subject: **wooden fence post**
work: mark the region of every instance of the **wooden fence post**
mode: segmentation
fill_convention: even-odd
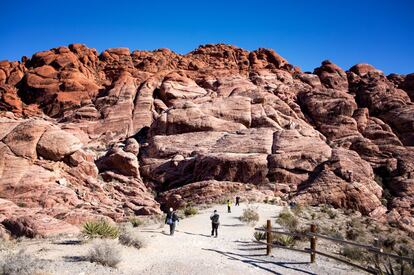
[[[272,234],[271,230],[272,232],[271,220],[267,220],[267,228],[266,230],[267,242],[266,255],[270,255],[271,254],[272,240]]]
[[[310,259],[312,264],[313,263],[315,262],[316,254],[314,251],[316,251],[316,238],[315,236],[311,236],[310,241],[311,254],[310,255],[311,259]],[[312,233],[316,233],[316,226],[315,224],[311,224],[310,227],[310,232]]]

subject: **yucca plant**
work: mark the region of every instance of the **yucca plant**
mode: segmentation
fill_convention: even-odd
[[[265,240],[266,238],[266,232],[256,231],[254,233],[254,237],[256,240],[257,241]]]
[[[109,238],[114,239],[118,237],[119,235],[119,231],[118,227],[117,227],[102,219],[102,220],[89,221],[84,224],[83,227],[83,232],[87,237],[92,238]]]
[[[296,242],[295,238],[291,236],[287,235],[278,234],[274,234],[273,236],[272,234],[272,242],[275,244],[288,247],[292,247]]]

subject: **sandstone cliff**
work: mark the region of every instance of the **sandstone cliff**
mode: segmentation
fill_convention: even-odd
[[[271,50],[261,49],[250,52],[228,45],[205,45],[185,55],[179,55],[167,49],[131,52],[126,48],[109,49],[100,53],[79,43],[34,54],[31,58],[23,57],[21,62],[0,61],[0,233],[10,231],[18,235],[46,235],[77,231],[75,225],[89,219],[103,217],[121,221],[132,215],[147,215],[160,213],[160,204],[179,206],[187,201],[200,202],[213,200],[230,193],[242,192],[251,199],[275,196],[308,204],[328,203],[336,207],[356,209],[379,220],[391,221],[408,230],[414,230],[414,82],[414,75],[385,75],[379,70],[367,64],[359,64],[346,71],[326,60],[312,73],[305,73]]]

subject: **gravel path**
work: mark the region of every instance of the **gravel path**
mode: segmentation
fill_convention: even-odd
[[[129,271],[133,274],[259,274],[361,274],[361,272],[326,258],[318,257],[316,264],[309,264],[309,258],[308,254],[282,249],[274,249],[271,256],[265,256],[265,251],[263,246],[252,243],[254,231],[253,227],[241,223],[238,218],[246,207],[243,203],[240,207],[232,207],[232,213],[227,213],[226,206],[220,206],[203,210],[198,215],[182,220],[177,227],[177,232],[173,237],[165,234],[169,231],[167,226],[161,229],[156,227],[143,229],[143,234],[148,243],[147,247],[135,253],[125,255],[125,260],[120,269]],[[252,204],[260,214],[260,221],[258,225],[264,224],[267,218],[274,220],[283,207],[266,204]],[[210,237],[211,230],[209,217],[215,208],[219,211],[220,217],[219,238]]]
[[[115,270],[82,260],[89,250],[91,243],[83,244],[65,240],[53,241],[29,241],[20,243],[15,249],[19,249],[23,247],[30,253],[41,259],[53,274],[80,274],[84,275],[95,274],[155,274],[159,275],[170,274],[178,275],[185,274],[215,274],[313,274],[362,274],[362,272],[327,258],[317,256],[317,263],[309,264],[309,255],[284,249],[273,249],[272,256],[265,256],[264,246],[252,243],[254,228],[242,223],[238,219],[247,205],[242,204],[238,207],[232,207],[232,213],[228,213],[224,205],[201,210],[199,214],[181,221],[174,236],[168,236],[169,226],[152,225],[137,229],[146,242],[146,246],[139,250],[132,248],[124,247],[122,253],[122,261]],[[274,220],[283,207],[267,204],[251,204],[251,206],[256,207],[261,216],[258,226],[265,224],[266,219]],[[211,231],[210,216],[214,209],[218,209],[220,216],[219,238],[214,238],[210,236]]]

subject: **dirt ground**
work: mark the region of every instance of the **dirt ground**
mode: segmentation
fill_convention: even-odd
[[[148,225],[137,228],[145,242],[145,247],[139,250],[129,247],[123,247],[122,254],[122,260],[116,269],[101,266],[84,260],[84,257],[88,252],[92,242],[79,242],[77,238],[69,238],[37,240],[26,240],[10,246],[10,250],[16,251],[23,248],[44,262],[45,268],[50,274],[190,274],[362,274],[361,270],[356,270],[333,260],[318,256],[316,263],[309,264],[310,258],[308,254],[282,249],[273,249],[272,256],[265,256],[265,246],[255,244],[253,240],[254,226],[244,224],[238,219],[247,205],[242,203],[239,207],[232,207],[232,213],[227,213],[226,206],[222,205],[200,210],[198,214],[180,221],[174,236],[170,236],[167,225],[156,224]],[[256,208],[260,215],[260,220],[256,225],[263,225],[267,219],[275,220],[282,207],[277,205],[255,203],[249,205]],[[211,238],[211,226],[209,217],[215,208],[220,214],[219,238]],[[5,256],[6,250],[0,251],[0,257]]]

